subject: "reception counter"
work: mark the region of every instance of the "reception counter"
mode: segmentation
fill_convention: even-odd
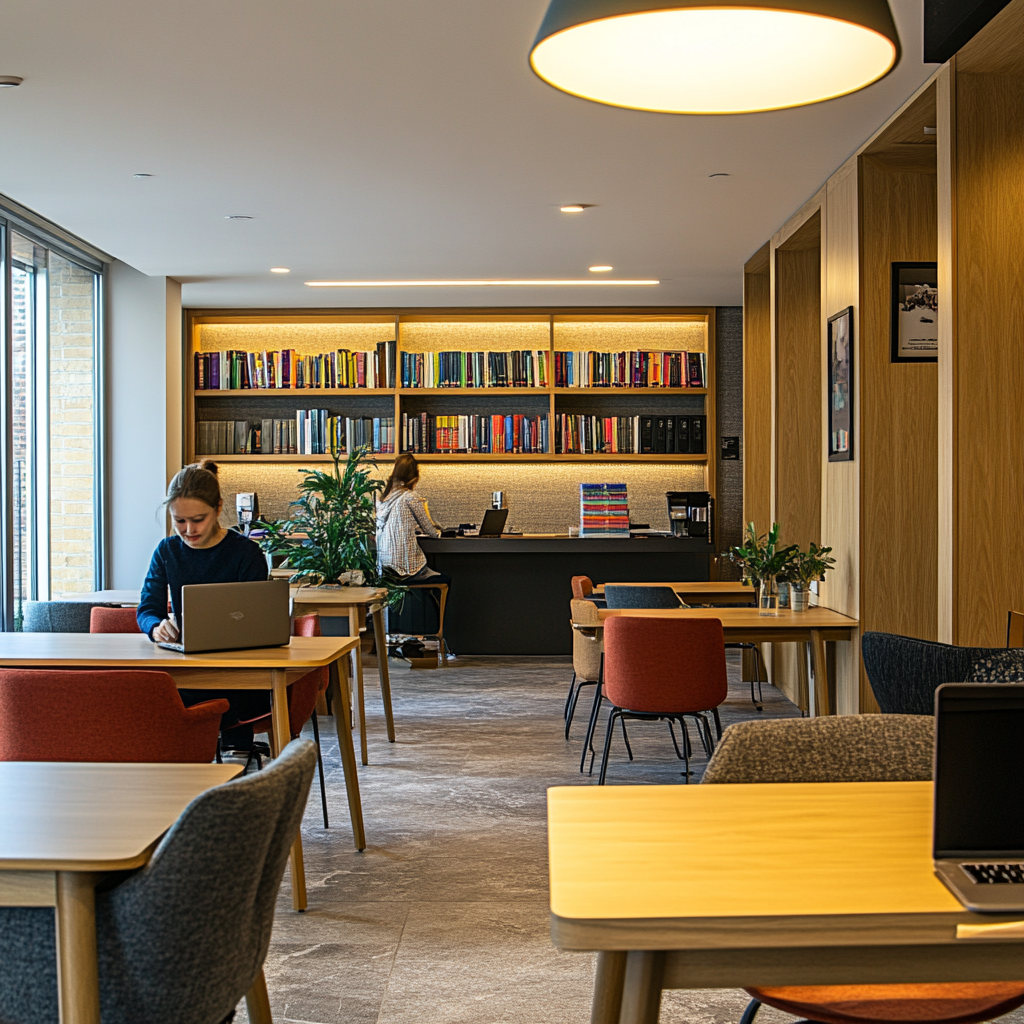
[[[569,623],[572,575],[587,575],[597,584],[609,581],[708,581],[712,546],[702,540],[661,537],[642,537],[626,539],[576,538],[525,535],[494,538],[465,537],[446,539],[419,538],[429,566],[452,577],[445,619],[445,635],[454,654],[550,655],[572,653],[572,635]]]

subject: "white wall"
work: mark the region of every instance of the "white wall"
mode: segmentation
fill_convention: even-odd
[[[110,265],[106,279],[106,327],[109,556],[106,586],[114,588],[136,588],[141,586],[154,547],[165,534],[165,516],[161,505],[169,478],[181,466],[181,312],[180,283],[164,277],[148,277],[120,261]]]

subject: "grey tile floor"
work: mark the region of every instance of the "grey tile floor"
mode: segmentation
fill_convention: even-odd
[[[310,907],[304,915],[292,912],[287,875],[280,898],[266,972],[276,1024],[587,1024],[595,957],[555,950],[548,931],[545,792],[550,785],[594,784],[577,770],[592,689],[584,693],[569,743],[562,737],[562,706],[571,670],[569,658],[462,658],[439,671],[392,670],[397,743],[387,744],[375,672],[367,671],[370,765],[359,769],[368,847],[363,854],[354,852],[332,718],[322,728],[331,828],[323,829],[315,782],[302,828]],[[628,763],[620,735],[614,737],[610,784],[683,783],[665,725],[631,723],[628,729],[636,761]],[[663,1024],[735,1024],[746,1002],[743,992],[710,990],[664,993]],[[738,682],[738,656],[730,655],[730,696],[722,710],[723,724],[755,716],[747,688]],[[777,691],[765,686],[765,716],[794,716],[799,711]],[[764,1010],[758,1024],[782,1024],[786,1015]],[[698,779],[705,762],[701,752],[692,766]],[[236,1020],[245,1021],[244,1004]]]

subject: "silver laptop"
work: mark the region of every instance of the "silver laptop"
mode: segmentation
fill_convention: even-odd
[[[936,874],[968,910],[983,912],[1024,912],[1024,701],[1024,684],[944,684],[936,690],[936,733],[933,846]]]
[[[290,641],[289,584],[287,578],[256,582],[191,585],[182,586],[182,621],[179,625],[179,643],[161,642],[160,647],[185,653],[262,648],[288,645]]]

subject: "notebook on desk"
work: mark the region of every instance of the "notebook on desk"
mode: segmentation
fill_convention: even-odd
[[[1024,701],[1024,684],[944,684],[936,690],[936,750],[935,754],[933,850],[936,874],[968,910],[984,912],[1024,912]]]
[[[285,578],[265,581],[217,584],[187,585],[182,587],[182,620],[179,626],[179,643],[161,642],[157,646],[182,653],[195,653],[285,646],[290,643],[290,617],[289,582]]]

